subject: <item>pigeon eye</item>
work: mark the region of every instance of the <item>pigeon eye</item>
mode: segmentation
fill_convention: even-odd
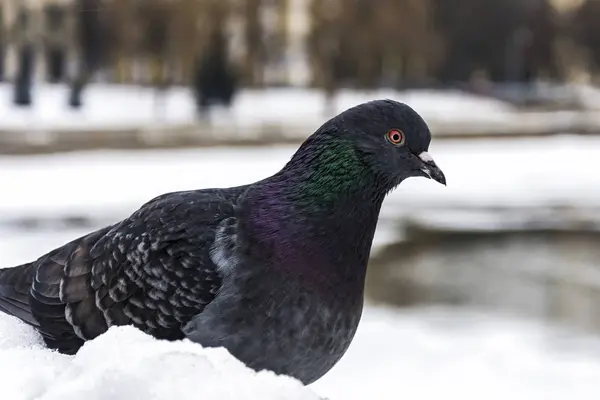
[[[405,137],[404,133],[400,130],[396,129],[392,129],[387,133],[386,137],[388,141],[397,146],[403,145],[405,141]]]

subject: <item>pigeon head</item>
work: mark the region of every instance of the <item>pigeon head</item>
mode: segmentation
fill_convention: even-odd
[[[338,140],[350,139],[359,157],[375,174],[379,178],[393,188],[407,178],[412,177],[425,177],[446,185],[445,176],[428,152],[431,139],[431,134],[428,126],[421,116],[408,105],[391,100],[375,100],[349,109],[328,122],[339,135]]]
[[[428,152],[431,139],[431,133],[426,123],[417,112],[407,105],[391,100],[375,100],[348,109],[323,124],[301,147],[292,159],[288,167],[300,175],[307,176],[312,183],[311,187],[327,193],[340,192],[352,187],[373,192],[387,193],[409,177],[425,177],[446,185],[445,176]]]

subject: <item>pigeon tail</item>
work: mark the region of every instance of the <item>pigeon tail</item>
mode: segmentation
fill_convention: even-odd
[[[33,315],[29,302],[29,292],[35,273],[34,265],[30,263],[15,267],[4,269],[0,269],[0,311],[12,316],[14,316],[35,327],[40,326]]]

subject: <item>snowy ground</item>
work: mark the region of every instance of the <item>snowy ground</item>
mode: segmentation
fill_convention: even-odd
[[[597,134],[600,130],[600,107],[592,107],[600,91],[591,87],[578,92],[588,109],[547,112],[516,109],[503,101],[453,90],[420,90],[404,91],[382,90],[362,92],[343,90],[336,95],[331,109],[326,114],[323,93],[312,89],[273,88],[265,90],[241,90],[230,109],[215,109],[211,114],[210,123],[198,120],[192,95],[187,88],[174,88],[160,96],[150,88],[96,84],[86,89],[85,106],[80,110],[74,111],[65,106],[69,88],[63,85],[36,84],[34,92],[34,107],[26,109],[15,108],[11,103],[12,87],[0,83],[0,150],[4,153],[52,152],[57,149],[110,148],[153,147],[193,144],[199,146],[250,142],[285,143],[302,141],[331,116],[357,104],[374,99],[389,98],[408,103],[425,118],[436,138],[477,137],[545,136],[565,132]]]
[[[466,227],[501,227],[507,224],[531,224],[532,218],[550,222],[564,220],[583,222],[597,221],[600,204],[600,138],[590,137],[563,136],[543,139],[460,141],[433,142],[430,151],[446,174],[449,186],[445,187],[429,180],[412,178],[403,183],[384,204],[382,217],[394,217],[410,214],[411,218],[447,226],[459,224]],[[209,187],[226,187],[255,181],[275,172],[294,154],[295,146],[279,147],[199,149],[178,151],[106,152],[79,153],[24,157],[0,157],[0,223],[12,218],[85,216],[112,220],[125,216],[150,199],[164,192]],[[488,210],[518,210],[511,214],[489,214]]]
[[[65,129],[119,129],[155,125],[159,120],[166,124],[186,124],[196,121],[195,103],[190,90],[186,88],[172,88],[159,103],[153,89],[127,86],[91,85],[86,92],[85,107],[78,111],[72,111],[67,106],[68,86],[39,84],[34,87],[33,98],[35,103],[33,109],[17,109],[12,104],[12,87],[6,84],[0,84],[0,129],[29,130],[54,128]],[[264,91],[243,90],[239,93],[230,112],[216,112],[213,123],[229,125],[236,124],[246,129],[267,124],[312,124],[315,128],[323,121],[324,99],[322,92],[306,89],[271,89]],[[442,119],[449,122],[506,120],[512,115],[513,109],[503,102],[454,91],[416,91],[398,92],[390,89],[366,92],[341,91],[335,101],[335,113],[362,102],[379,98],[391,98],[409,103],[428,119]]]
[[[32,329],[4,315],[0,315],[0,397],[9,400],[74,400],[78,399],[101,400],[136,400],[205,399],[244,400],[264,399],[319,400],[318,396],[299,382],[287,377],[278,377],[267,371],[255,373],[233,357],[224,349],[204,349],[187,341],[174,343],[156,340],[131,327],[114,328],[82,348],[76,356],[70,357],[46,350],[38,334]]]
[[[116,328],[88,344],[75,357],[59,355],[44,348],[33,330],[10,317],[0,315],[0,394],[4,400],[72,400],[85,398],[91,400],[169,400],[173,399],[276,400],[317,400],[319,395],[334,400],[395,400],[399,398],[426,400],[445,398],[504,400],[596,400],[600,394],[600,340],[497,315],[442,309],[416,309],[403,312],[368,306],[354,341],[345,357],[323,378],[306,390],[296,381],[264,372],[257,374],[245,368],[221,349],[204,349],[186,342],[170,343],[157,341],[132,328]]]

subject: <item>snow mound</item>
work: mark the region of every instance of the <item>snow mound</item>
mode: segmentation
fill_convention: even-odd
[[[132,327],[113,327],[105,334],[85,344],[76,356],[61,355],[45,348],[40,337],[34,330],[11,317],[0,315],[0,376],[1,398],[13,400],[120,400],[193,400],[203,399],[238,400],[319,400],[318,396],[295,379],[266,371],[256,372],[248,368],[223,348],[207,349],[188,341],[172,342],[157,340]]]

